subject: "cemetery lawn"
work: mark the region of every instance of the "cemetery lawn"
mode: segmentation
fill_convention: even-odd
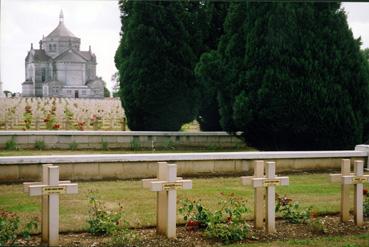
[[[109,181],[79,182],[79,194],[75,195],[61,195],[60,216],[60,228],[62,232],[75,232],[86,231],[87,227],[88,211],[89,204],[88,200],[90,192],[97,196],[97,199],[105,203],[107,210],[113,210],[118,209],[120,204],[124,207],[125,217],[131,226],[140,228],[154,226],[156,219],[155,215],[156,193],[143,189],[140,180],[134,180],[124,181]],[[338,214],[340,202],[340,184],[329,184],[328,174],[324,173],[306,173],[302,174],[290,174],[290,185],[277,187],[276,192],[281,195],[286,195],[294,201],[298,201],[301,207],[313,206],[313,211],[320,215],[333,215]],[[219,200],[225,199],[220,193],[228,194],[232,193],[247,199],[247,205],[249,209],[248,217],[252,220],[253,212],[253,189],[248,186],[241,186],[239,177],[217,177],[215,178],[193,178],[193,190],[179,190],[177,194],[178,201],[185,198],[192,200],[201,200],[204,206],[213,209],[217,209]],[[30,197],[23,193],[23,188],[21,184],[11,184],[7,185],[0,185],[0,208],[13,212],[20,216],[23,222],[34,217],[40,217],[40,198],[36,197]],[[179,224],[184,224],[183,217],[177,214]],[[369,188],[368,183],[364,187]],[[177,208],[181,207],[179,202]]]
[[[82,245],[104,246],[110,241],[110,237],[95,237],[86,233],[88,227],[87,223],[89,203],[88,199],[91,193],[104,203],[106,210],[117,210],[122,204],[125,214],[125,218],[144,241],[143,246],[201,246],[220,246],[221,242],[205,239],[200,232],[189,232],[185,230],[183,217],[177,213],[177,240],[169,240],[155,235],[155,217],[156,193],[143,189],[140,180],[115,181],[79,182],[79,195],[61,195],[60,216],[61,246],[76,246],[76,242]],[[313,233],[307,224],[290,224],[279,218],[276,222],[277,234],[267,235],[262,231],[254,230],[252,226],[247,241],[230,246],[343,246],[369,246],[369,223],[367,218],[364,227],[355,227],[352,221],[345,224],[340,224],[338,214],[340,202],[340,184],[329,184],[328,173],[302,173],[300,174],[290,174],[290,185],[277,187],[276,192],[282,195],[286,195],[296,201],[300,202],[301,207],[313,206],[313,211],[326,220],[329,231],[326,235]],[[211,178],[193,178],[193,190],[179,190],[177,194],[178,201],[185,198],[192,200],[200,200],[205,207],[213,209],[219,209],[218,202],[226,198],[220,194],[233,194],[247,199],[249,226],[253,225],[252,217],[253,189],[248,186],[241,186],[239,177],[215,177]],[[16,213],[23,223],[34,217],[40,218],[40,198],[29,196],[23,193],[23,186],[19,184],[2,184],[0,188],[0,208]],[[31,242],[23,242],[23,244],[38,244],[40,240],[40,235],[33,235]],[[178,202],[177,209],[182,205]],[[369,188],[367,183],[364,188]]]

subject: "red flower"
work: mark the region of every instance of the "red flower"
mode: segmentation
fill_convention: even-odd
[[[197,230],[199,228],[200,224],[200,222],[199,221],[189,220],[186,225],[186,230],[191,231]]]
[[[318,216],[317,212],[312,212],[311,214],[311,218],[317,218]]]
[[[368,189],[363,189],[363,194],[364,196],[368,196]]]

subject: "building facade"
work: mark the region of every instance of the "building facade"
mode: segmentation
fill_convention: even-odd
[[[25,75],[26,79],[22,84],[22,96],[27,97],[60,97],[83,98],[104,98],[104,83],[101,78],[96,76],[96,56],[92,52],[90,47],[88,51],[80,51],[81,40],[72,33],[65,27],[63,13],[61,10],[59,18],[59,25],[48,35],[40,40],[39,45],[39,49],[34,49],[33,44],[25,59]]]

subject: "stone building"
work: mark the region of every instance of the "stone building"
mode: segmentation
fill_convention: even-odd
[[[64,24],[63,12],[60,13],[58,26],[48,35],[39,42],[39,49],[34,49],[33,44],[25,59],[25,72],[26,80],[22,84],[22,96],[29,97],[60,97],[83,98],[100,98],[104,97],[104,83],[101,78],[96,77],[96,56],[92,52],[90,46],[88,51],[80,51],[81,40],[68,30]]]

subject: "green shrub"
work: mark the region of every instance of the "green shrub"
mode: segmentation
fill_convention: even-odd
[[[108,147],[108,142],[107,142],[103,140],[101,140],[101,146],[102,150],[106,151],[106,150],[110,149]]]
[[[249,230],[249,225],[245,222],[231,222],[229,223],[225,223],[209,224],[209,225],[205,232],[205,236],[209,237],[210,238],[216,238],[221,240],[225,243],[227,244],[231,242],[238,241],[245,239],[247,237]]]
[[[197,228],[205,228],[204,233],[205,237],[219,239],[225,243],[242,240],[246,238],[249,231],[249,226],[246,222],[245,215],[248,209],[244,206],[246,202],[240,198],[234,196],[234,194],[226,195],[222,193],[220,194],[225,198],[218,203],[220,209],[214,211],[204,208],[200,201],[191,201],[187,199],[181,201],[182,205],[179,210],[187,222],[186,224],[187,230],[190,226],[192,229]]]
[[[138,246],[139,240],[137,235],[129,229],[129,223],[123,219],[124,214],[122,205],[118,210],[114,211],[108,211],[104,205],[101,201],[97,201],[96,196],[90,191],[89,198],[89,217],[87,221],[88,225],[88,232],[94,235],[107,235],[112,236],[110,242],[107,244],[110,246]]]
[[[25,225],[22,230],[20,224],[20,220],[19,218],[16,214],[0,209],[0,246],[13,246],[16,239],[18,235],[22,236],[23,238],[28,239],[30,236],[30,234],[33,229],[37,229],[37,223],[35,219],[33,219]]]
[[[13,135],[10,140],[6,141],[5,146],[5,150],[16,150],[17,148],[17,144],[15,140],[15,138]]]
[[[175,150],[175,144],[170,138],[170,137],[164,141],[163,146],[165,150]]]
[[[66,106],[65,105],[64,112],[65,126],[67,130],[71,128],[73,123],[73,119],[74,113]]]
[[[69,144],[69,149],[72,150],[76,150],[78,147],[78,142],[77,144],[74,140],[73,142]]]
[[[186,222],[186,227],[195,228],[206,228],[209,222],[209,217],[210,213],[208,209],[204,208],[200,200],[198,201],[190,201],[189,199],[185,199],[180,202],[181,203],[181,207],[179,209],[179,213],[182,214],[184,219],[187,223]]]
[[[32,109],[31,106],[27,105],[25,107],[25,112],[23,113],[23,117],[25,125],[25,129],[23,130],[26,130],[27,128],[27,130],[31,128],[32,119],[33,117],[32,113]]]
[[[94,235],[112,235],[116,232],[123,228],[127,228],[127,222],[122,219],[124,213],[121,206],[117,211],[107,211],[103,203],[97,200],[94,194],[90,193],[89,198],[89,213],[87,222],[88,224],[88,232]]]
[[[325,234],[329,231],[328,230],[326,223],[326,217],[324,218],[313,218],[308,221],[308,226],[309,224],[310,229],[313,233],[320,234]]]
[[[283,197],[279,197],[277,193],[276,202],[276,212],[280,212],[283,219],[284,219],[291,223],[296,224],[301,223],[305,223],[309,220],[311,213],[311,211],[312,207],[306,208],[300,208],[300,206],[298,202],[291,203],[292,199],[289,198],[285,196]]]
[[[37,140],[35,143],[34,147],[36,148],[34,149],[40,150],[44,150],[45,148],[45,142],[41,140]]]
[[[132,141],[130,143],[131,150],[136,151],[140,149],[141,147],[141,145],[139,139],[137,137],[133,137]]]
[[[369,217],[369,196],[368,189],[364,189],[363,194],[364,192],[364,198],[365,196],[363,203],[363,212],[365,217]]]

